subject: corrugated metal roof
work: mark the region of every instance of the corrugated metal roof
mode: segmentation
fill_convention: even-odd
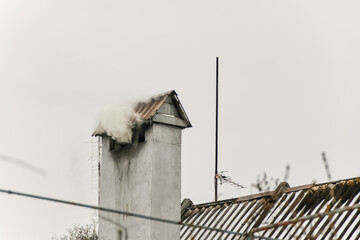
[[[143,120],[147,120],[154,116],[157,111],[170,95],[177,95],[175,91],[173,90],[153,97],[144,102],[139,102],[135,108],[134,110],[138,115],[139,119]]]
[[[177,93],[173,90],[152,97],[147,100],[143,102],[139,102],[135,107],[134,110],[136,114],[129,120],[130,124],[134,124],[143,121],[150,120],[156,114],[159,109],[165,102],[169,97],[177,109],[182,119],[185,123],[184,127],[192,127],[188,117],[177,96]],[[100,136],[105,133],[104,128],[99,124],[97,128],[91,136]]]
[[[282,183],[275,191],[257,194],[234,199],[195,205],[191,205],[182,211],[182,221],[186,223],[205,226],[244,233],[249,233],[253,230],[258,230],[255,235],[278,239],[360,239],[360,210],[356,209],[339,213],[327,214],[324,216],[295,223],[285,223],[281,226],[259,231],[259,227],[324,212],[360,203],[360,178],[350,179],[314,185],[315,184],[292,188],[288,188]],[[239,239],[238,236],[229,234],[183,226],[181,229],[181,240],[190,239]]]
[[[137,119],[138,120],[148,120],[152,118],[158,111],[163,104],[170,98],[172,103],[174,104],[179,113],[181,118],[183,119],[185,123],[185,127],[192,127],[188,117],[177,96],[177,93],[173,90],[156,96],[151,98],[144,102],[139,102],[135,108],[135,112],[138,114]]]
[[[139,102],[135,108],[135,111],[138,115],[139,119],[143,120],[147,120],[153,117],[157,112],[161,106],[165,103],[168,98],[171,98],[173,104],[174,104],[178,111],[181,117],[185,122],[186,123],[186,127],[190,127],[192,126],[186,113],[184,109],[177,96],[177,93],[173,90],[167,92],[151,98],[148,100],[144,102]]]

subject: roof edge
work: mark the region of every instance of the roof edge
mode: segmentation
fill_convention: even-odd
[[[195,204],[191,207],[196,208],[211,206],[222,204],[230,202],[239,202],[258,199],[264,197],[270,196],[274,194],[276,192],[274,191],[269,191],[267,192],[263,192],[255,194],[248,195],[236,198],[226,199],[215,202],[209,202],[205,203]],[[358,177],[354,177],[345,179],[341,179],[333,181],[315,184],[310,184],[302,185],[294,187],[287,188],[284,192],[285,193],[294,192],[302,190],[309,189],[314,187],[319,186],[330,184],[334,184],[345,181],[358,180],[360,181],[360,176],[356,176]]]

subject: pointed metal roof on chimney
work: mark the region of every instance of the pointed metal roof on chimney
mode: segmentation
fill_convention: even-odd
[[[156,122],[184,128],[192,127],[189,119],[179,99],[175,90],[173,90],[154,96],[143,102],[139,102],[135,107],[134,110],[137,115],[128,120],[131,125],[138,124],[144,122]],[[100,123],[99,125],[92,135],[93,136],[101,136],[106,134]]]
[[[186,113],[178,97],[176,92],[173,90],[167,92],[160,95],[155,96],[151,98],[145,102],[139,102],[135,108],[135,112],[139,115],[140,120],[151,120],[155,122],[159,122],[186,128],[192,126]]]

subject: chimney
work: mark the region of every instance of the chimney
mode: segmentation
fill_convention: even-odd
[[[181,133],[184,128],[192,127],[189,120],[179,100],[175,91],[171,91],[152,98],[145,102],[141,102],[135,107],[136,117],[132,117],[129,121],[132,132],[131,142],[125,143],[119,143],[100,126],[93,135],[102,137],[102,156],[99,183],[99,206],[106,207],[156,217],[180,221],[181,205]],[[99,240],[180,240],[180,226],[109,213],[99,212]]]

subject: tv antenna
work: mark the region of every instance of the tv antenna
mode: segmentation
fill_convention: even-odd
[[[229,171],[220,171],[220,175],[219,173],[216,177],[220,180],[220,185],[224,184],[222,183],[227,183],[239,189],[245,188],[244,186],[237,182],[232,179],[231,176],[226,176],[223,174]]]

